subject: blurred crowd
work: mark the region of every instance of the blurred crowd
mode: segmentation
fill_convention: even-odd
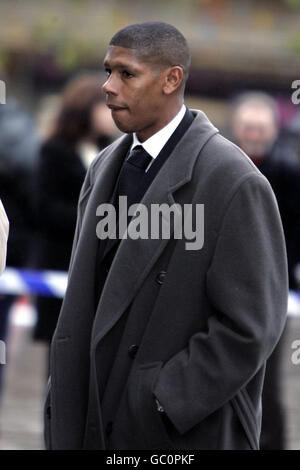
[[[106,106],[99,76],[87,73],[73,78],[63,92],[53,120],[49,124],[47,134],[42,141],[32,118],[21,107],[17,102],[9,102],[0,108],[0,197],[6,210],[10,223],[10,231],[7,252],[7,267],[41,270],[67,271],[76,221],[78,196],[88,167],[100,150],[110,144],[116,136],[116,129],[109,110]],[[33,295],[31,300],[35,304],[38,315],[33,334],[33,339],[50,343],[56,324],[62,301],[60,298]],[[11,294],[1,294],[0,299],[0,339],[6,341],[10,308],[18,297]],[[0,397],[5,366],[0,364]]]
[[[86,73],[74,78],[67,84],[61,95],[53,121],[49,127],[47,136],[41,139],[34,121],[18,102],[12,100],[0,107],[0,196],[10,221],[10,231],[7,260],[7,267],[67,271],[75,227],[79,193],[88,167],[100,150],[110,144],[118,134],[105,102],[98,74]],[[250,91],[234,97],[229,106],[226,136],[242,148],[269,181],[275,193],[282,219],[286,240],[289,271],[290,289],[300,290],[300,282],[295,272],[300,259],[300,113],[283,124],[278,105],[273,97],[258,91]],[[282,449],[286,447],[284,412],[280,388],[280,367],[281,341],[268,361],[263,399],[263,419],[261,447],[265,449]],[[58,298],[43,296],[33,296],[32,300],[37,310],[37,320],[33,332],[33,339],[50,343],[56,324],[62,301]],[[0,299],[0,339],[6,340],[10,308],[16,300],[16,295],[1,294]],[[0,365],[0,396],[2,389],[3,373],[5,368]]]

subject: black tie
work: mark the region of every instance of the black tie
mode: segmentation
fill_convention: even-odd
[[[118,184],[117,196],[127,196],[127,203],[128,207],[133,204],[140,202],[137,200],[138,190],[139,186],[144,175],[146,169],[152,160],[152,158],[140,144],[131,151],[128,158],[124,163],[120,172]]]

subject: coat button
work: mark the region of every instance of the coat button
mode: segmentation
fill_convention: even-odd
[[[161,285],[162,284],[163,284],[166,274],[166,272],[164,271],[160,271],[162,272],[159,272],[156,278],[156,282]]]
[[[106,428],[106,435],[108,436],[112,433],[113,427],[113,422],[111,421],[107,423]]]
[[[138,349],[138,345],[134,344],[130,346],[128,350],[128,353],[131,358],[134,358],[136,356]]]

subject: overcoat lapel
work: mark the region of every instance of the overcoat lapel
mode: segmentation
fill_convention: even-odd
[[[122,239],[111,266],[97,309],[92,334],[92,349],[96,348],[98,343],[116,323],[134,298],[153,265],[163,251],[169,240],[165,239],[132,239],[129,237]],[[203,146],[212,135],[219,131],[212,125],[201,111],[194,111],[196,117],[187,131],[152,182],[141,201],[150,214],[152,204],[166,204],[171,205],[175,203],[173,193],[191,180],[195,162]],[[101,184],[105,184],[105,179],[112,176],[113,167],[110,172],[106,166],[101,171],[97,185],[100,191]],[[170,229],[171,237],[174,230],[174,224],[171,224]],[[162,219],[162,224],[168,223],[168,220]],[[119,157],[114,155],[116,163]],[[111,161],[111,166],[115,165]]]

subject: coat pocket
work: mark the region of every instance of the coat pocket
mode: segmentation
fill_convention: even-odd
[[[162,362],[155,362],[149,364],[141,365],[138,373],[139,375],[137,389],[137,418],[139,422],[139,426],[144,437],[145,449],[174,449],[173,445],[165,424],[166,421],[157,409],[153,391],[155,383],[162,366]]]
[[[246,435],[252,450],[259,450],[259,433],[258,424],[255,416],[255,412],[249,396],[246,389],[241,389],[231,401],[231,403],[241,423]]]

